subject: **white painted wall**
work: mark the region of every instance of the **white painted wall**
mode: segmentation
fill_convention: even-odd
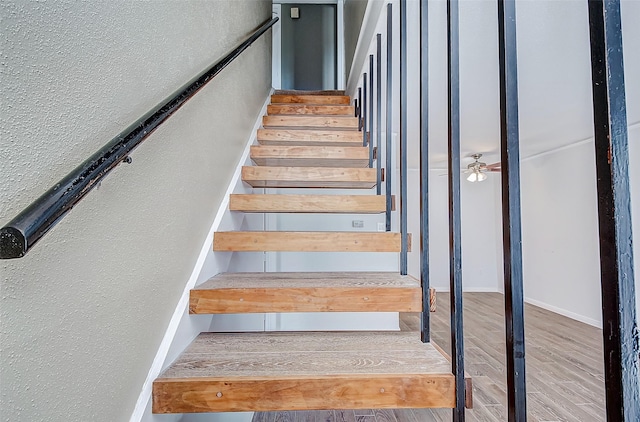
[[[550,122],[549,126],[522,124],[521,137],[524,146],[540,141],[548,148],[555,145],[549,153],[534,156],[522,162],[522,194],[525,297],[532,303],[596,326],[601,326],[601,310],[595,166],[593,144],[588,29],[586,5],[573,2],[562,4],[545,2],[537,7],[531,4],[522,5],[520,13],[527,13],[519,31],[520,50],[522,58],[520,85],[522,94],[520,113],[525,114],[541,110]],[[640,82],[634,76],[640,73],[640,30],[633,19],[640,14],[640,2],[622,1],[628,123],[632,126],[629,132],[632,204],[636,269],[640,263],[638,252],[638,234],[640,230],[639,189],[640,180],[638,170],[640,135]],[[556,67],[540,71],[540,62],[553,62]],[[545,22],[547,34],[536,38],[541,22]]]
[[[489,179],[482,183],[470,183],[463,180],[461,187],[462,257],[463,290],[471,292],[493,292],[498,291],[502,279],[500,263],[500,256],[496,247],[498,228],[495,216],[495,199],[499,192],[496,175],[489,175]],[[438,291],[449,291],[449,245],[448,184],[445,170],[432,170],[429,174],[429,245],[430,285]],[[409,232],[414,233],[414,249],[409,255],[409,273],[418,279],[420,275],[419,254],[419,171],[411,169],[409,173],[409,214],[408,225]]]
[[[522,162],[522,186],[523,254],[525,297],[530,302],[593,325],[600,325],[600,285],[595,167],[593,147],[590,142]]]
[[[592,147],[577,143],[592,136],[589,42],[586,3],[578,1],[517,3],[522,184],[525,290],[528,301],[595,325],[600,323],[600,311],[595,188]],[[485,162],[499,161],[497,26],[495,1],[460,2],[462,166],[468,163],[468,153],[483,152]],[[502,290],[502,261],[499,175],[490,175],[488,182],[471,184],[463,180],[461,188],[463,229],[463,283],[466,290]],[[429,44],[430,156],[432,169],[446,166],[447,121],[446,107],[446,1],[431,1],[429,5],[430,40]],[[446,177],[434,177],[435,169],[430,176],[431,222],[431,283],[442,289],[448,285],[448,259]],[[633,19],[640,14],[640,2],[622,1],[628,115],[629,124],[640,122],[640,79],[631,76],[640,73],[640,28]],[[368,55],[374,51],[375,32],[384,32],[385,6],[369,2],[348,84],[350,94],[356,94],[362,72],[368,71]],[[409,232],[418,233],[417,144],[419,125],[417,89],[409,89],[408,127],[410,180],[409,195]],[[418,11],[417,2],[408,2],[408,70],[410,87],[418,87],[417,65]],[[637,151],[639,142],[637,125],[632,127],[630,139],[632,201],[639,202]],[[411,274],[418,275],[417,238],[409,261]],[[637,205],[633,209],[635,221],[639,220]],[[554,198],[557,202],[545,205],[546,198]],[[397,131],[398,119],[395,115],[393,131]],[[635,229],[636,246],[640,229]],[[394,1],[394,15],[400,13]],[[377,19],[376,26],[367,20]]]
[[[199,93],[132,154],[133,164],[120,166],[63,219],[24,259],[0,262],[0,342],[2,349],[0,411],[3,420],[53,421],[111,421],[128,419],[207,235],[270,87],[270,37],[268,33]],[[269,2],[257,1],[228,1],[47,3],[4,1],[0,4],[2,19],[0,48],[3,52],[0,111],[2,154],[0,173],[0,222],[4,223],[115,135],[237,44],[271,14]]]

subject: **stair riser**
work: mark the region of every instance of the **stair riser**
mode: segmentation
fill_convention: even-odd
[[[418,312],[422,311],[421,292],[420,288],[383,288],[375,289],[337,288],[257,288],[255,289],[234,289],[192,290],[190,298],[190,313],[195,314],[263,313],[284,312]]]
[[[153,388],[153,413],[182,413],[295,410],[398,408],[425,408],[430,407],[453,408],[455,404],[455,380],[452,374],[434,375],[410,374],[384,375],[311,377],[284,377],[278,380],[268,379],[250,379],[234,381],[213,378],[193,380],[188,379],[168,381],[155,381]]]

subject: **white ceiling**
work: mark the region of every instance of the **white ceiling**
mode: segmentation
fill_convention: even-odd
[[[517,24],[520,141],[522,158],[556,149],[591,137],[593,131],[591,93],[591,80],[587,4],[586,0],[540,1],[522,1],[516,2]],[[495,0],[460,1],[460,85],[461,107],[461,153],[464,158],[478,151],[484,154],[483,161],[494,162],[499,160],[499,100],[497,44],[497,13]],[[447,130],[446,1],[430,1],[430,93],[430,123],[431,161],[433,167],[446,167]],[[622,5],[628,121],[631,126],[640,122],[640,1],[623,0]],[[410,167],[418,167],[417,155],[411,154]],[[417,15],[409,13],[410,18],[417,22]],[[472,159],[463,159],[463,166]]]

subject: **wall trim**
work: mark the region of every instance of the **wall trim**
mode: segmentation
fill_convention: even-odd
[[[502,293],[494,287],[479,287],[465,288],[463,285],[463,293]],[[436,289],[436,292],[446,292],[446,293],[450,292],[449,286],[443,287],[433,286],[429,287]]]
[[[130,422],[140,422],[144,416],[151,398],[153,381],[158,377],[164,366],[165,361],[175,337],[183,316],[188,307],[190,290],[195,286],[199,278],[207,257],[211,251],[214,232],[218,229],[227,210],[230,196],[240,179],[241,171],[249,156],[251,146],[256,138],[257,131],[262,125],[262,117],[266,112],[267,106],[270,102],[271,95],[274,91],[272,88],[267,96],[249,137],[224,196],[217,211],[215,218],[204,241],[197,259],[190,276],[185,286],[171,318],[148,373],[130,419]]]
[[[547,310],[561,315],[569,318],[601,329],[602,325],[600,321],[566,310],[531,298],[525,297],[525,302],[530,304]]]

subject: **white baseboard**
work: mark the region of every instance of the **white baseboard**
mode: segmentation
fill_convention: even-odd
[[[185,414],[183,418],[179,422],[251,422],[254,412],[228,412],[226,413],[212,413],[190,414]]]
[[[602,328],[602,325],[600,321],[566,310],[537,300],[525,297],[525,302],[533,305],[547,310],[553,312],[598,328]]]
[[[500,292],[497,288],[493,287],[476,287],[464,288],[463,286],[463,292],[476,293],[500,293]],[[450,290],[449,286],[444,287],[432,286],[430,287],[433,288],[438,292],[449,292]]]
[[[249,157],[250,147],[255,139],[257,131],[262,125],[262,117],[265,113],[273,91],[272,89],[266,99],[255,123],[242,155],[237,165],[233,176],[217,211],[216,215],[202,246],[199,255],[172,316],[146,378],[130,419],[130,422],[139,422],[145,420],[151,420],[150,409],[153,382],[159,375],[165,366],[170,350],[183,349],[193,340],[193,336],[188,333],[183,336],[179,336],[178,330],[182,326],[187,326],[190,324],[182,324],[184,318],[189,318],[188,312],[189,292],[202,277],[202,273],[212,252],[211,248],[214,232],[218,230],[223,222],[223,218],[228,214],[228,205],[230,196],[238,184],[243,182],[240,180],[242,167],[247,161]],[[183,344],[177,345],[173,343],[178,336]],[[228,260],[223,260],[221,265],[228,265]],[[227,268],[219,268],[219,271],[223,271]],[[207,274],[211,277],[216,274]],[[242,224],[241,220],[237,224]]]

